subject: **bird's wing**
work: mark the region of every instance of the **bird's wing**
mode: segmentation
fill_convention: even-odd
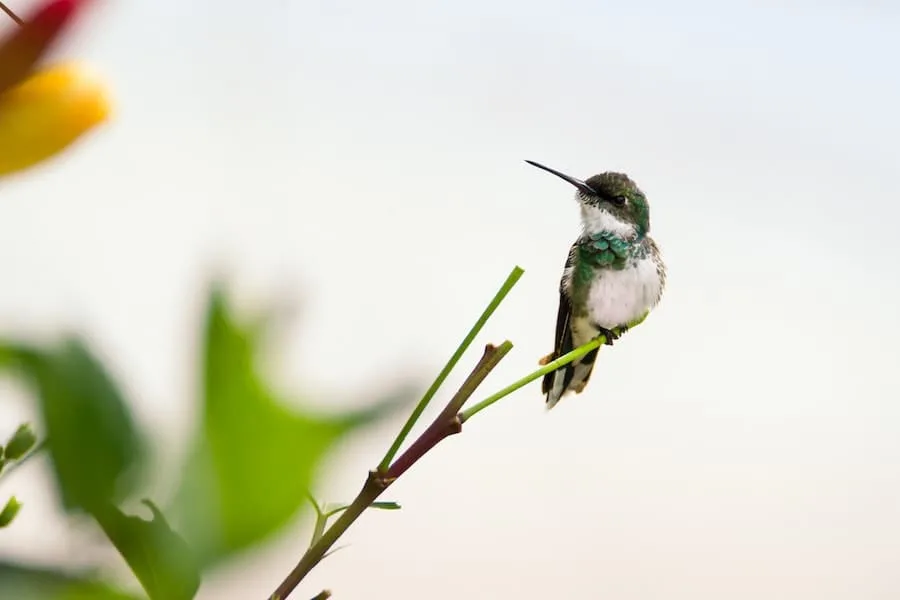
[[[547,363],[574,349],[570,325],[571,311],[571,306],[569,298],[569,281],[571,277],[571,271],[574,264],[576,245],[573,245],[568,255],[559,289],[559,303],[553,353],[545,359]],[[544,376],[542,383],[542,392],[545,394],[549,392],[553,383],[554,371]]]

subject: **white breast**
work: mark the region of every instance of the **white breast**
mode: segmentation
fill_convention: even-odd
[[[662,284],[655,263],[648,258],[637,261],[634,265],[619,271],[605,269],[591,285],[588,294],[588,309],[591,322],[609,330],[633,321],[655,306],[659,298]]]
[[[613,215],[605,210],[591,205],[585,202],[581,202],[581,214],[584,231],[588,234],[595,232],[606,231],[611,232],[625,239],[633,238],[635,234],[635,225],[621,221]]]

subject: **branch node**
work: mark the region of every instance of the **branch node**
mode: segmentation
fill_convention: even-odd
[[[388,474],[389,473],[376,469],[369,471],[367,479],[364,487],[381,491],[385,489],[396,479]]]
[[[456,434],[461,433],[462,429],[463,422],[460,418],[459,413],[452,418],[448,424],[448,435],[452,435]]]

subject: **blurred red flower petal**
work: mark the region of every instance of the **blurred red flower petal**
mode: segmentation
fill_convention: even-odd
[[[90,0],[47,0],[29,16],[23,19],[23,24],[4,39],[0,40],[0,94],[24,79],[44,53],[51,48],[53,43],[73,18]]]

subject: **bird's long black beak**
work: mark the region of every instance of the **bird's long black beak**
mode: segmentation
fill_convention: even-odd
[[[565,174],[553,169],[530,160],[524,161],[531,165],[546,171],[555,175],[566,181],[574,186],[582,192],[591,195],[597,195],[597,192],[583,181]]]

